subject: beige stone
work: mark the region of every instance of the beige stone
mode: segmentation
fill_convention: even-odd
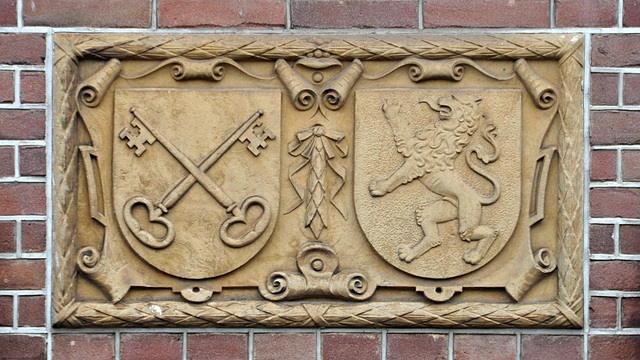
[[[220,36],[76,35],[55,35],[54,188],[54,278],[53,303],[56,326],[257,326],[578,327],[582,325],[582,60],[582,37],[577,35],[421,36]]]

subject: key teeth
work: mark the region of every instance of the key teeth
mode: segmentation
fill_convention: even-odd
[[[269,139],[273,139],[272,140],[276,138],[276,134],[270,129],[271,128],[265,127],[263,131],[263,133],[267,135],[266,137]],[[266,146],[267,145],[263,146],[266,147]]]
[[[144,148],[140,149],[136,149],[135,151],[135,155],[139,157],[147,150]]]
[[[139,157],[146,151],[145,143],[151,145],[157,140],[155,137],[137,117],[135,117],[134,109],[132,108],[129,110],[134,114],[134,118],[130,122],[131,128],[127,126],[120,131],[119,136],[122,140],[128,139],[127,146],[130,148],[136,148],[135,155]],[[135,132],[131,129],[136,129],[137,127],[137,131]]]
[[[256,120],[253,125],[237,138],[241,142],[249,141],[246,145],[247,149],[255,156],[260,156],[260,148],[266,148],[268,144],[266,141],[268,139],[275,139],[276,135],[271,129],[265,126],[262,130],[258,128],[264,123],[260,120]]]

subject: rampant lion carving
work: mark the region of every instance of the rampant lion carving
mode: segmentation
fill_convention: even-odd
[[[398,249],[398,255],[401,260],[409,263],[433,248],[441,245],[442,241],[438,233],[437,224],[459,219],[459,237],[465,241],[477,241],[476,245],[463,255],[463,261],[475,265],[484,257],[492,244],[499,235],[499,231],[489,226],[481,224],[482,205],[490,205],[496,202],[500,195],[500,187],[498,181],[483,169],[477,162],[481,160],[484,164],[495,162],[500,154],[495,140],[497,127],[478,109],[481,99],[469,96],[451,96],[420,100],[439,113],[439,118],[428,126],[411,134],[406,121],[400,116],[401,105],[396,101],[386,101],[382,107],[382,111],[393,132],[397,151],[404,156],[404,163],[385,180],[374,179],[370,184],[369,189],[372,196],[382,196],[418,178],[431,191],[443,197],[437,201],[419,205],[415,210],[417,223],[422,229],[424,236],[420,241],[412,245],[402,244]],[[491,183],[494,192],[487,196],[480,194],[465,182],[454,168],[455,159],[466,148],[465,159],[468,166]],[[469,146],[473,135],[479,129],[492,150],[486,152],[486,146],[480,146],[477,142]],[[470,156],[475,153],[476,161]]]

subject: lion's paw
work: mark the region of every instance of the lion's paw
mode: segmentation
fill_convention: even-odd
[[[468,228],[459,233],[461,239],[468,242],[472,241],[473,228]]]
[[[469,251],[463,255],[463,260],[469,264],[471,265],[475,265],[480,262],[483,256],[475,249]]]
[[[386,100],[383,104],[382,109],[384,114],[387,119],[393,119],[397,117],[400,111],[401,105],[400,105],[398,100],[394,99],[389,99],[391,100]]]
[[[400,259],[401,260],[406,262],[409,263],[415,259],[416,255],[412,248],[410,246],[406,245],[402,245],[398,247],[398,255]]]
[[[372,196],[382,196],[386,194],[387,193],[383,187],[382,185],[384,181],[379,179],[375,179],[370,182],[369,186],[369,190]]]

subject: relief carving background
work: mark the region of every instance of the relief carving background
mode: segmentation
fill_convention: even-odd
[[[582,186],[582,176],[581,37],[562,35],[530,35],[446,37],[414,37],[194,36],[177,39],[164,36],[56,35],[55,142],[55,267],[54,308],[59,326],[480,326],[575,327],[582,324]]]

